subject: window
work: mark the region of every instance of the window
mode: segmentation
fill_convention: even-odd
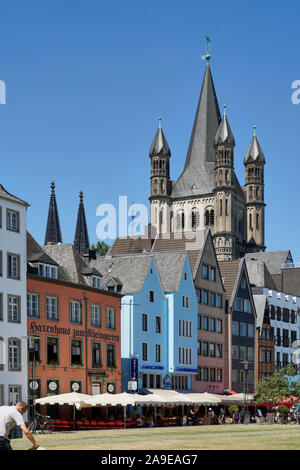
[[[221,344],[217,344],[217,358],[221,358],[223,357],[222,352],[222,346]]]
[[[218,308],[222,308],[222,296],[219,294],[217,294],[217,302],[216,304]]]
[[[183,307],[185,308],[189,308],[189,297],[187,296],[183,296]]]
[[[30,338],[28,341],[28,361],[31,363],[39,363],[41,360],[41,345],[40,338]]]
[[[18,255],[12,254],[8,254],[7,257],[7,277],[13,279],[20,279],[20,256]]]
[[[10,385],[8,389],[9,395],[8,399],[9,403],[9,406],[12,406],[19,402],[21,399],[21,386],[19,385]]]
[[[3,321],[3,295],[4,294],[0,293],[0,321]]]
[[[208,344],[207,342],[203,342],[202,345],[202,355],[204,356],[208,356]]]
[[[242,304],[243,306],[243,300],[240,298],[236,298],[235,305],[235,310],[240,311],[244,310],[243,309]]]
[[[279,307],[277,307],[276,317],[277,321],[281,321],[281,308]]]
[[[28,293],[27,296],[27,315],[30,317],[34,317],[39,318],[39,295],[37,294]]]
[[[202,270],[202,276],[204,279],[208,279],[208,275],[209,269],[207,265],[203,265]]]
[[[216,304],[216,297],[215,293],[210,292],[210,306],[215,306]]]
[[[142,343],[142,360],[144,361],[148,361],[148,344],[146,343]]]
[[[73,392],[82,393],[82,382],[79,380],[74,380],[76,381],[71,380],[70,383],[70,392]]]
[[[155,295],[154,291],[149,291],[149,300],[150,302],[154,302],[155,300]]]
[[[240,346],[240,360],[246,360],[247,358],[247,348],[244,346]]]
[[[197,317],[198,321],[197,328],[200,329],[201,329],[201,322],[202,324],[201,319],[202,321],[201,315],[198,315]]]
[[[254,337],[254,325],[250,324],[248,324],[248,337]]]
[[[200,356],[202,351],[201,348],[202,344],[201,346],[201,341],[198,341],[197,344],[197,355]]]
[[[240,323],[240,336],[247,336],[247,324],[245,323]]]
[[[203,330],[208,330],[208,317],[204,316],[202,318],[202,326]]]
[[[237,345],[233,345],[232,348],[232,359],[239,359],[239,347]]]
[[[208,291],[204,290],[202,292],[202,303],[206,305],[208,305]]]
[[[102,366],[102,360],[101,347],[101,343],[97,342],[93,342],[92,345],[92,367],[95,368],[101,368]]]
[[[18,232],[19,232],[20,227],[19,226],[19,213],[16,211],[11,210],[7,209],[7,230]]]
[[[239,323],[235,321],[233,321],[232,324],[232,333],[233,335],[237,335],[238,337],[239,333]]]
[[[39,276],[49,278],[57,279],[58,277],[58,269],[56,266],[52,266],[47,264],[39,264],[38,267]]]
[[[114,329],[116,328],[115,313],[115,309],[111,307],[106,307],[106,328],[109,329]]]
[[[238,383],[238,370],[234,369],[232,371],[232,383],[234,384]]]
[[[208,380],[208,371],[209,369],[205,367],[203,369],[203,381],[207,382]]]
[[[208,355],[211,357],[215,357],[216,355],[216,347],[214,343],[210,343],[209,350],[210,354]]]
[[[222,369],[217,369],[217,382],[222,382]]]
[[[214,332],[216,328],[215,327],[215,318],[210,318],[209,321],[209,330],[213,332]]]
[[[157,344],[155,346],[155,361],[157,362],[161,362],[161,345]]]
[[[245,371],[243,370],[238,371],[240,372],[240,383],[243,384],[245,383]]]
[[[248,361],[251,361],[251,363],[254,359],[254,348],[250,347],[248,347],[247,350],[248,358],[247,356]]]
[[[222,333],[222,320],[217,319],[216,322],[216,330],[218,333]]]
[[[21,300],[20,297],[9,295],[8,296],[8,322],[16,323],[20,323],[21,321],[21,311],[20,304]]]
[[[191,215],[191,225],[192,229],[194,229],[199,226],[199,211],[198,213],[197,209],[193,209]]]
[[[161,318],[160,316],[156,316],[156,333],[161,333]]]
[[[241,288],[243,289],[247,289],[247,284],[245,279],[242,279],[241,282]]]
[[[0,252],[0,276],[3,276],[3,255],[1,249]]]
[[[196,381],[202,381],[202,369],[203,368],[199,367],[197,369]]]
[[[196,295],[198,299],[198,303],[201,303],[201,290],[199,289],[195,289]]]
[[[212,267],[210,269],[210,281],[211,281],[215,282],[216,280],[216,269]]]
[[[0,385],[0,406],[4,406],[4,385]]]
[[[59,342],[58,338],[54,337],[47,337],[46,343],[47,353],[47,364],[50,365],[59,365]]]
[[[91,304],[91,325],[95,327],[101,327],[101,305]]]
[[[214,223],[214,210],[212,209],[207,209],[205,212],[204,216],[205,218],[205,224],[206,226],[213,225]]]
[[[148,315],[146,314],[142,314],[142,331],[148,331]]]
[[[20,371],[21,369],[21,347],[20,340],[15,338],[10,338],[8,341],[8,370],[11,371]]]
[[[92,279],[93,287],[99,289],[101,289],[101,278],[97,276],[93,276]]]
[[[210,371],[210,382],[215,382],[216,380],[216,372],[215,368],[211,368]]]
[[[47,320],[53,320],[57,321],[58,319],[58,298],[56,297],[48,297],[47,295],[46,300],[46,316]]]
[[[70,322],[77,324],[81,324],[82,322],[82,306],[80,301],[74,300],[70,300]]]
[[[116,367],[116,352],[115,345],[113,344],[107,344],[107,367]]]

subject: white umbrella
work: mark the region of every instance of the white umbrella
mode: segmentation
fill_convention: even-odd
[[[193,404],[198,405],[208,406],[209,405],[216,405],[222,402],[222,398],[220,396],[213,394],[205,392],[203,393],[198,393],[194,392],[196,393],[190,393],[184,394],[186,398],[190,399]]]
[[[118,394],[112,394],[108,393],[91,396],[87,399],[82,402],[82,407],[89,406],[104,406],[108,405],[115,406],[121,405],[120,406],[134,405],[135,403],[134,394],[130,394],[125,392]]]
[[[89,395],[79,393],[75,392],[71,392],[69,393],[55,395],[37,399],[35,401],[36,404],[45,405],[52,405],[57,404],[62,405],[66,404],[67,405],[74,405],[78,403],[83,402],[92,397]]]

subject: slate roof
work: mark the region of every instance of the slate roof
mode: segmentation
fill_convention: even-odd
[[[244,164],[250,163],[251,161],[258,162],[264,164],[266,163],[265,159],[264,154],[256,136],[254,135],[248,148],[244,158]]]
[[[79,284],[86,285],[91,285],[90,282],[89,277],[91,273],[90,269],[72,244],[60,244],[52,245],[50,244],[42,246],[42,249],[52,258],[57,262],[58,266],[58,278],[63,281]],[[87,267],[89,272],[88,274],[86,271],[84,275],[83,273]],[[102,276],[101,275],[98,270],[96,270],[98,276]]]
[[[95,260],[90,260],[90,265],[95,267],[103,274],[103,286],[111,279],[118,280],[118,284],[122,286],[121,293],[139,293],[142,288],[150,267],[152,261],[155,261],[164,292],[177,291],[178,289],[184,263],[186,256],[186,252],[179,252],[177,253],[169,252],[163,253],[148,253],[140,254],[99,257]]]
[[[149,251],[151,250],[151,239],[138,237],[118,237],[113,244],[110,250],[109,249],[109,254],[113,255],[141,253],[146,250]]]
[[[261,287],[265,287],[273,290],[277,290],[274,282],[268,270],[266,265],[263,260],[255,260],[249,259],[246,254],[246,264],[250,282],[252,286]]]
[[[216,134],[215,139],[215,145],[225,144],[230,144],[234,146],[235,144],[235,140],[226,115],[224,113],[224,115],[221,122]]]
[[[256,326],[262,328],[263,323],[264,325],[265,306],[266,308],[267,297],[264,295],[253,295],[253,298],[255,306],[257,317],[256,322]]]
[[[171,156],[171,154],[170,149],[164,134],[160,125],[159,126],[150,148],[149,155],[150,157],[158,155],[162,155]]]
[[[238,274],[240,270],[243,263],[243,259],[239,260],[221,261],[219,263],[220,270],[225,290],[226,290],[226,299],[231,302],[232,296],[236,288],[237,284]]]
[[[203,82],[191,136],[186,159],[184,170],[177,180],[173,185],[172,193],[172,197],[175,198],[212,193],[214,186],[214,171],[215,159],[214,140],[221,121],[221,117],[209,63],[207,63]]]
[[[29,204],[21,199],[13,195],[6,190],[2,184],[0,184],[0,198],[20,204],[29,207]]]
[[[253,253],[249,253],[245,255],[246,261],[253,259],[260,260],[264,262],[270,274],[280,274],[282,268],[287,261],[291,254],[289,250],[281,250],[279,251],[261,252]]]
[[[27,234],[27,261],[33,263],[39,262],[55,266],[57,266],[57,263],[49,256],[46,253],[36,241],[28,231]]]
[[[153,244],[152,248],[152,252],[169,251],[187,251],[189,259],[192,272],[193,272],[198,259],[200,253],[203,248],[206,237],[208,230],[199,230],[196,232],[187,232],[182,235],[181,236],[181,232],[170,233],[168,238],[165,238],[161,235],[156,238]]]

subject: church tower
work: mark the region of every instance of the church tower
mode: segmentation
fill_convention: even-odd
[[[88,253],[90,247],[89,242],[88,231],[86,222],[85,211],[83,201],[83,193],[81,190],[79,196],[80,200],[78,210],[77,222],[74,241],[74,245],[79,254],[82,256]]]
[[[245,172],[246,203],[247,211],[247,252],[265,251],[265,207],[266,205],[264,201],[264,172],[265,158],[261,147],[256,136],[255,127],[254,128],[254,134],[252,140],[244,158]]]
[[[52,180],[51,187],[51,193],[50,198],[48,215],[46,231],[44,244],[47,245],[48,243],[55,244],[62,243],[62,237],[61,232],[58,212],[56,200],[55,189],[55,184]]]
[[[149,152],[149,156],[151,160],[151,174],[150,178],[151,188],[151,194],[149,198],[150,202],[150,216],[151,226],[155,228],[156,234],[165,233],[170,231],[170,203],[171,199],[170,162],[171,152],[161,126],[161,119],[159,119],[159,124],[158,129],[154,138]]]
[[[224,114],[221,122],[215,137],[215,186],[214,190],[215,196],[215,231],[213,237],[218,260],[230,260],[234,258],[235,252],[236,233],[234,223],[233,210],[235,199],[235,195],[236,189],[234,183],[234,153],[235,141],[226,114],[226,106],[224,106]]]

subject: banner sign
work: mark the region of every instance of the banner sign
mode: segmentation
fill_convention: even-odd
[[[138,381],[138,356],[131,356],[131,379],[134,380]]]

